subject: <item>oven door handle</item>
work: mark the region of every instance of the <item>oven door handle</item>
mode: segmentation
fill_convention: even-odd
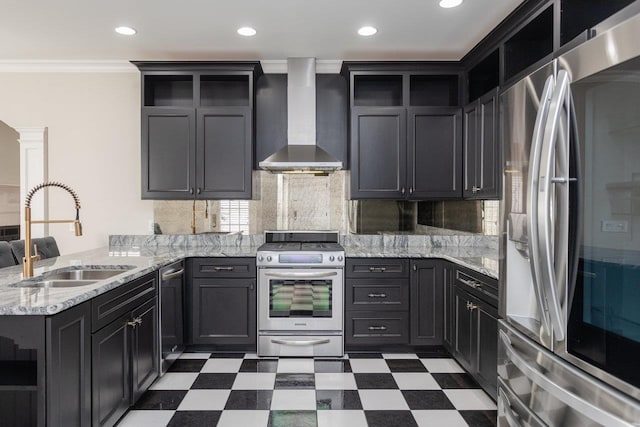
[[[289,278],[320,278],[337,276],[339,272],[333,271],[327,272],[289,272],[285,273],[271,272],[264,272],[265,276],[271,277],[288,279]]]
[[[312,346],[316,345],[329,343],[331,339],[326,339],[304,340],[293,340],[275,339],[271,339],[271,343],[277,344],[302,347],[303,346]]]

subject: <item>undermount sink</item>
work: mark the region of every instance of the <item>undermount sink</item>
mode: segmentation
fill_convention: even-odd
[[[108,279],[137,267],[133,266],[122,266],[93,265],[89,266],[70,267],[46,273],[39,277],[29,279],[16,283],[11,286],[29,288],[61,288],[85,286],[94,284],[99,281]]]
[[[96,283],[98,280],[42,280],[44,281],[19,283],[15,286],[21,287],[32,288],[58,288],[77,287],[84,286]]]
[[[53,273],[45,276],[48,280],[81,281],[94,280],[92,281],[104,280],[127,271],[123,269],[105,269],[101,270],[97,269],[80,269],[78,270],[72,270]]]

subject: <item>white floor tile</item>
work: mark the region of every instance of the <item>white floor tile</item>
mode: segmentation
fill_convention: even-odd
[[[275,373],[238,373],[232,386],[232,389],[237,390],[272,390],[274,387],[276,375]]]
[[[271,410],[316,410],[316,397],[315,390],[274,390],[272,398]]]
[[[412,413],[419,427],[467,427],[468,425],[458,411],[454,410],[413,410]]]
[[[118,427],[165,427],[171,419],[175,411],[155,410],[130,410],[125,416],[118,425]]]
[[[211,354],[212,353],[182,353],[179,357],[179,359],[209,359]]]
[[[421,359],[422,363],[427,369],[431,373],[465,373],[464,369],[453,359],[449,358],[443,358],[439,359],[435,358],[433,359]]]
[[[259,359],[258,355],[255,353],[246,353],[244,358],[247,359]]]
[[[384,359],[350,359],[350,363],[353,373],[389,373],[390,369]]]
[[[367,423],[364,411],[356,410],[323,410],[317,412],[318,427],[367,427]]]
[[[240,427],[244,426],[248,427],[252,426],[259,427],[268,425],[269,410],[224,410],[216,427]]]
[[[440,386],[429,373],[392,373],[393,377],[401,390],[439,390]]]
[[[188,391],[178,408],[178,410],[223,410],[230,393],[230,390],[192,390]]]
[[[418,359],[418,356],[414,353],[390,353],[388,354],[382,354],[383,358],[386,359]]]
[[[314,360],[310,358],[308,359],[280,359],[278,363],[277,372],[280,373],[314,373]]]
[[[362,404],[364,410],[410,410],[400,390],[359,390],[358,392],[360,396]]]
[[[188,390],[192,385],[196,379],[199,374],[197,373],[175,373],[169,372],[166,373],[156,381],[153,384],[150,388],[152,390]]]
[[[218,358],[216,359],[210,359],[206,362],[201,370],[202,373],[235,373],[239,371],[243,359],[232,359]]]
[[[496,410],[496,405],[486,393],[480,389],[451,389],[443,391],[456,408],[458,410]]]
[[[356,390],[357,387],[353,373],[315,373],[315,390]]]

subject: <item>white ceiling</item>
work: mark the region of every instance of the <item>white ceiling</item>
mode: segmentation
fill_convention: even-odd
[[[292,56],[311,56],[321,59],[378,60],[458,60],[524,0],[466,0],[459,8],[441,9],[437,0],[247,0],[223,1],[201,0],[2,0],[0,11],[0,60],[165,60],[282,59]],[[135,37],[117,35],[112,28],[127,24],[139,30]],[[372,25],[378,28],[378,34],[368,38],[358,36],[355,31],[362,25]],[[242,26],[253,26],[259,33],[253,37],[240,37],[235,31]]]

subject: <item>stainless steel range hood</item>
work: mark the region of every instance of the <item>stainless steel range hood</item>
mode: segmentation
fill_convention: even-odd
[[[316,145],[316,67],[315,58],[287,58],[287,72],[288,76],[287,85],[288,135],[287,146],[276,152],[258,164],[262,169],[275,173],[307,173],[319,175],[325,175],[341,168],[343,163]]]

